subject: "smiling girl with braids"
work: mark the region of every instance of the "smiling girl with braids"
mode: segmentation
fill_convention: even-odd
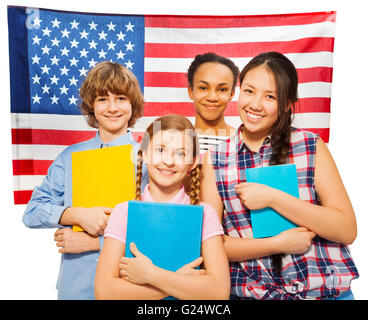
[[[277,52],[268,52],[256,56],[244,68],[240,74],[240,93],[238,101],[238,112],[243,123],[239,128],[236,135],[205,155],[202,171],[201,199],[213,205],[221,218],[225,207],[224,226],[228,236],[225,236],[225,249],[229,258],[232,287],[231,293],[233,299],[353,299],[350,287],[351,281],[359,276],[347,246],[355,240],[357,231],[355,217],[353,209],[332,157],[324,143],[317,134],[291,127],[293,109],[297,100],[298,77],[296,69],[289,59]],[[297,170],[300,199],[270,187],[256,183],[246,183],[245,168],[260,167],[287,163],[295,163]],[[283,232],[273,237],[253,240],[250,211],[264,208],[270,207],[299,226]]]
[[[228,299],[230,291],[230,280],[227,260],[222,238],[223,230],[215,210],[209,205],[199,201],[199,168],[197,164],[199,153],[199,144],[194,128],[187,118],[177,115],[168,115],[157,119],[148,127],[143,137],[140,150],[138,154],[136,200],[155,202],[161,202],[191,205],[202,205],[204,209],[201,257],[173,272],[156,267],[149,258],[140,253],[135,245],[131,244],[130,248],[135,258],[124,258],[126,237],[128,206],[128,202],[117,205],[111,214],[105,233],[105,241],[97,267],[95,283],[96,299],[162,299],[168,296],[173,296],[179,299]],[[141,187],[142,163],[147,165],[149,177],[149,183],[141,193]],[[184,191],[183,182],[189,173],[191,177],[191,185],[189,195]],[[194,269],[203,262],[205,269]]]

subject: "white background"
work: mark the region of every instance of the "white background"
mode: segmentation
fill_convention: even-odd
[[[0,42],[3,47],[0,51],[1,124],[0,129],[1,148],[0,181],[1,190],[0,231],[0,299],[56,299],[55,283],[57,278],[60,256],[53,240],[54,230],[32,230],[25,227],[21,220],[25,206],[13,206],[11,147],[11,131],[7,18],[6,5],[14,5],[75,11],[90,12],[145,14],[241,15],[254,14],[310,12],[315,11],[337,11],[337,18],[335,47],[329,148],[336,162],[354,207],[358,224],[358,236],[355,242],[350,246],[353,257],[360,273],[360,278],[352,282],[352,288],[356,299],[368,299],[368,260],[367,255],[368,238],[367,169],[367,140],[366,133],[368,113],[368,47],[367,43],[368,23],[363,1],[310,0],[302,1],[266,1],[206,0],[166,1],[162,0],[150,1],[131,0],[117,1],[87,1],[67,0],[51,2],[27,0],[22,1],[12,0],[6,1],[1,0],[0,15]]]

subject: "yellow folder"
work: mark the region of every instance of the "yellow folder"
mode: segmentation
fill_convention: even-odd
[[[97,206],[114,208],[116,204],[126,201],[134,199],[135,191],[135,176],[134,151],[132,145],[119,146],[76,152],[72,152],[72,203],[73,207],[95,207]],[[84,231],[80,226],[74,225],[72,231]]]

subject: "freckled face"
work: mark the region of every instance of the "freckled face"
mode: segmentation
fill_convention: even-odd
[[[128,126],[128,122],[132,115],[132,108],[129,100],[126,96],[121,94],[117,95],[110,92],[109,91],[107,96],[97,96],[94,103],[94,113],[97,120],[99,124],[99,128],[101,135],[106,134],[119,136],[123,132],[127,130]]]
[[[276,90],[276,83],[273,73],[263,65],[262,65],[247,71],[240,88],[240,92],[238,102],[238,112],[246,131],[250,134],[255,134],[266,137],[271,131],[273,125],[278,118],[278,106]]]
[[[223,64],[211,62],[201,64],[193,75],[193,88],[188,88],[189,97],[193,100],[196,109],[197,115],[206,121],[213,121],[223,117],[225,109],[232,98],[234,93],[232,89],[234,79],[231,70]]]

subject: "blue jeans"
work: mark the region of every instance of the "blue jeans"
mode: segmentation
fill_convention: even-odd
[[[354,297],[353,293],[352,292],[350,288],[349,290],[343,293],[337,297],[335,298],[327,299],[330,300],[355,300]]]

